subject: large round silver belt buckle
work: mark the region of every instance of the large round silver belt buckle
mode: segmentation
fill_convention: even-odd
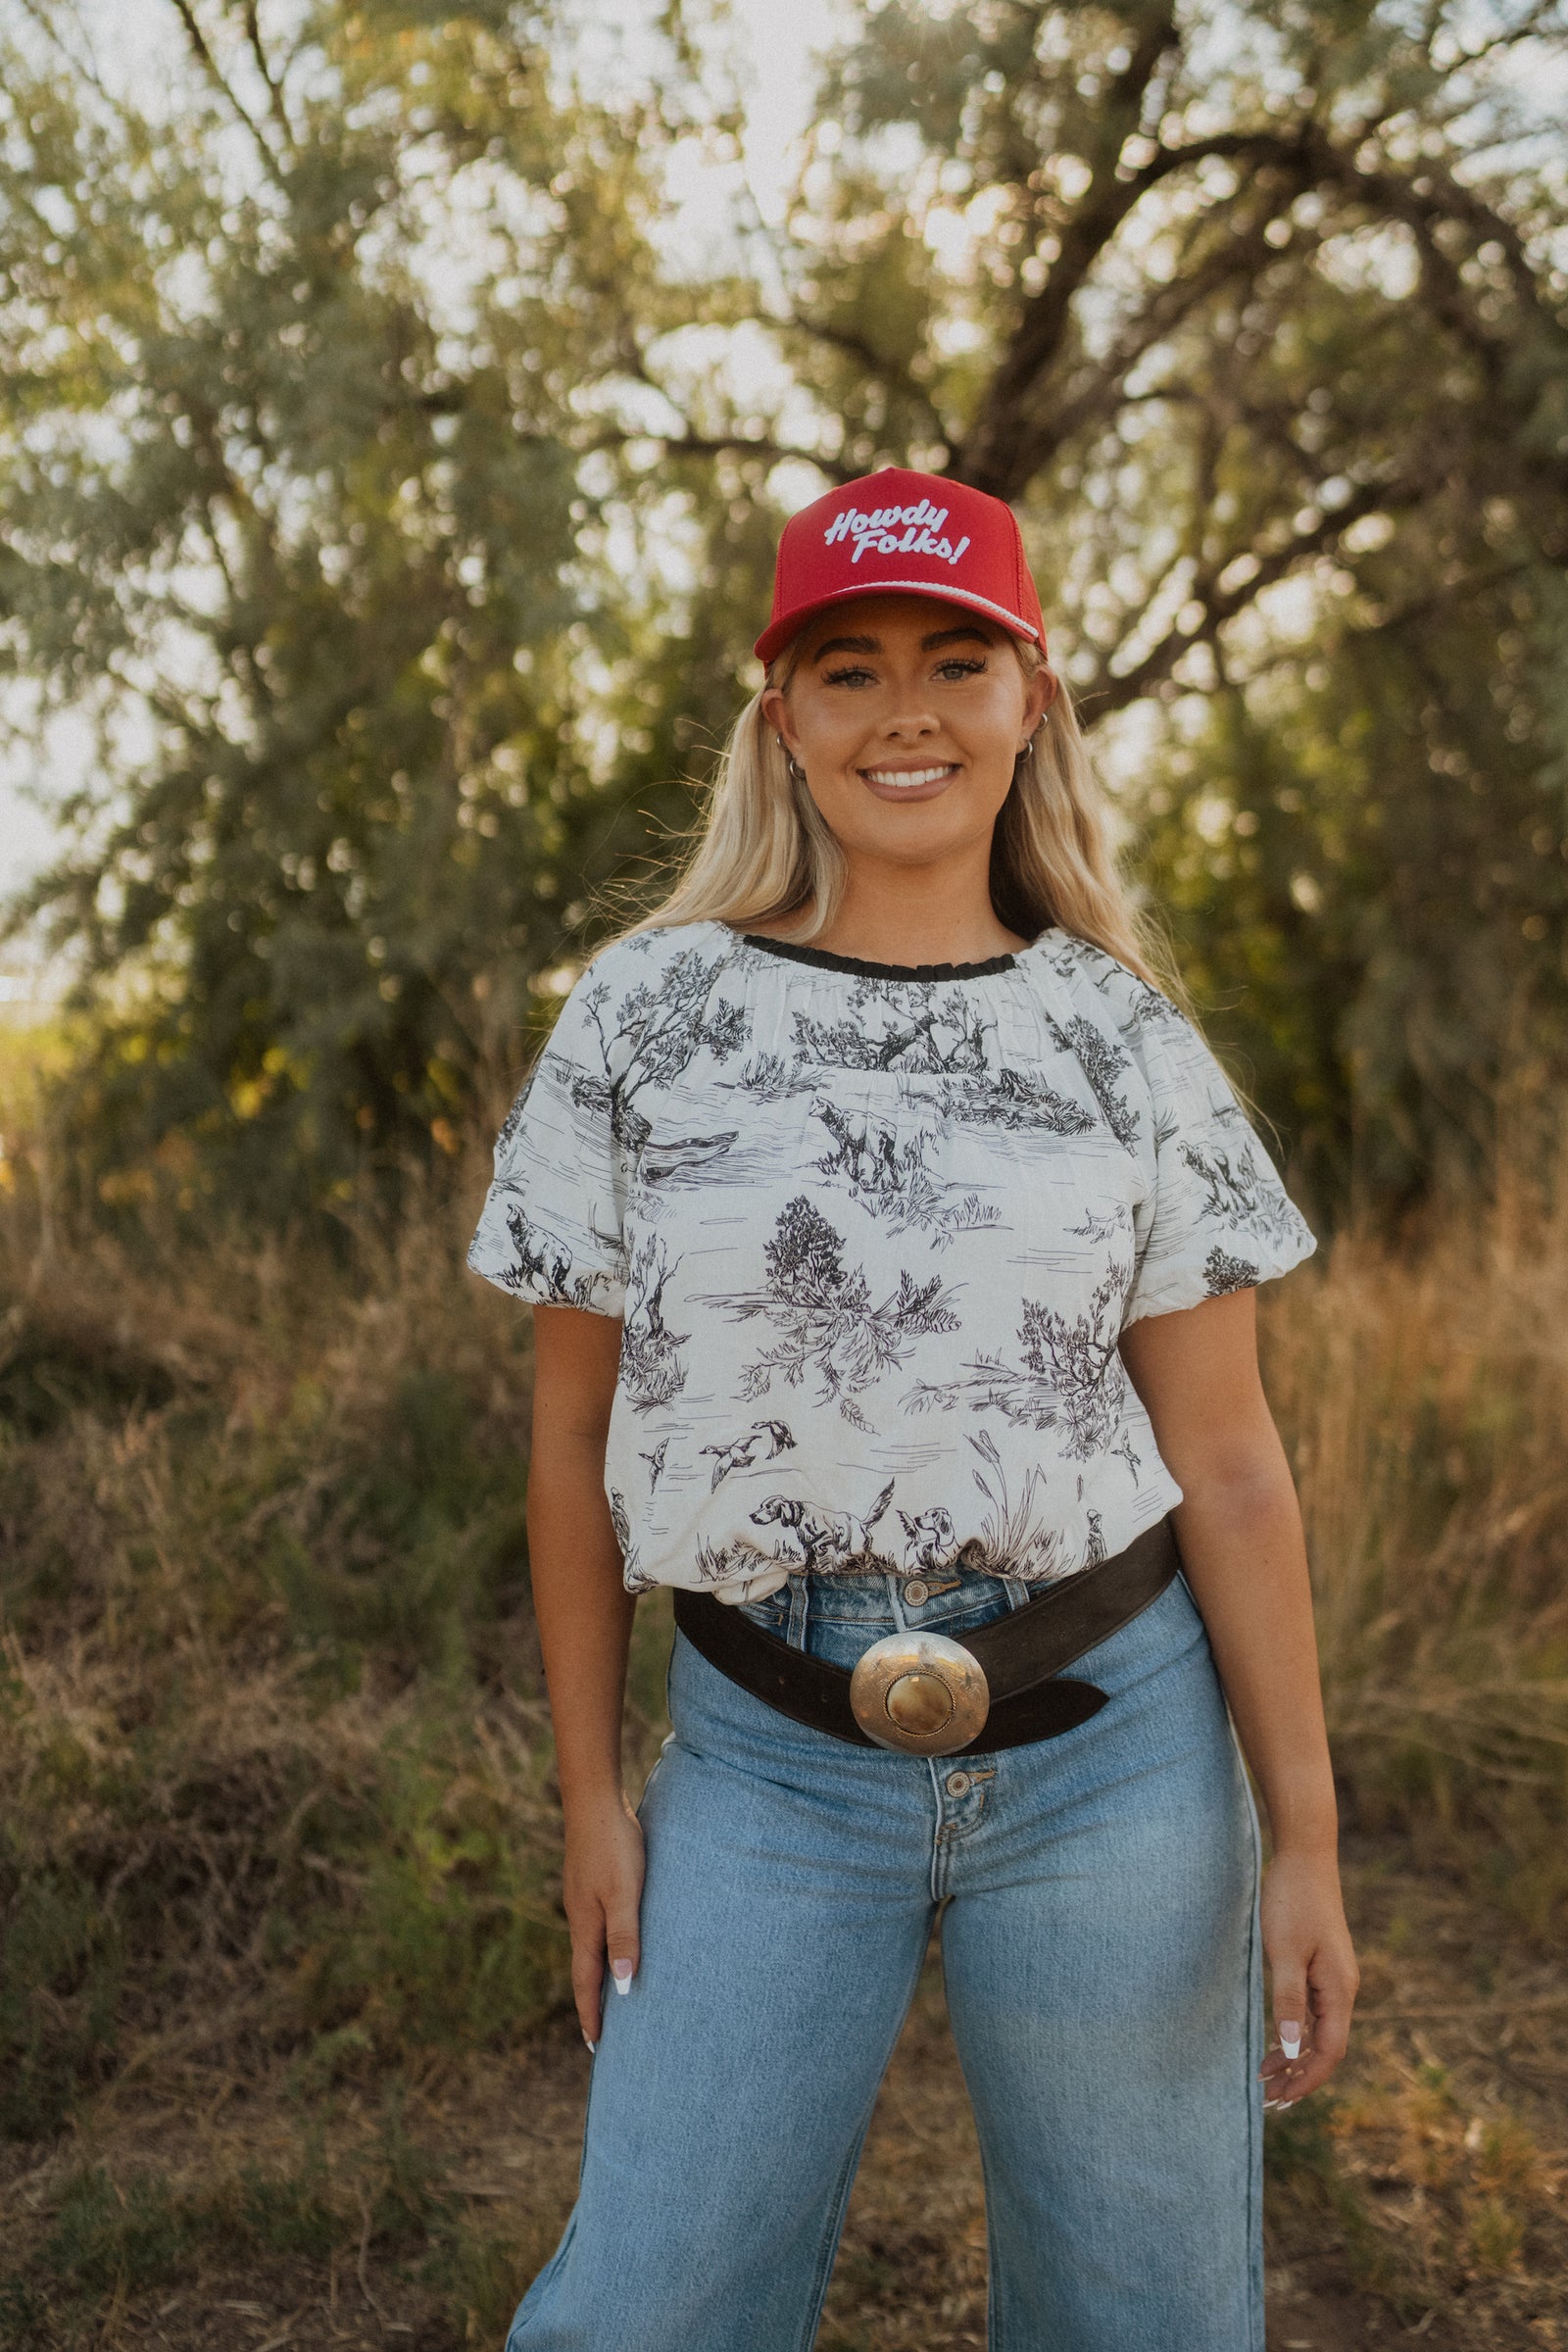
[[[990,1706],[989,1685],[980,1661],[957,1642],[936,1634],[904,1632],[880,1639],[860,1656],[851,1677],[851,1707],[861,1730],[877,1745],[918,1755],[946,1755],[967,1746],[985,1726]]]

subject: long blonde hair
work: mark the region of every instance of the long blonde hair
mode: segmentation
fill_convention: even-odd
[[[993,835],[989,885],[998,920],[1028,940],[1053,925],[1099,947],[1150,983],[1179,994],[1168,948],[1156,925],[1135,904],[1110,851],[1104,799],[1065,687],[1061,686],[1016,770]],[[675,886],[660,906],[631,927],[635,932],[713,919],[739,929],[799,915],[788,937],[807,944],[831,923],[847,879],[844,854],[763,715],[760,692],[740,712],[719,761],[703,825]],[[797,657],[793,644],[768,670],[767,686],[787,689]],[[1035,646],[1008,638],[1029,680],[1043,661]]]

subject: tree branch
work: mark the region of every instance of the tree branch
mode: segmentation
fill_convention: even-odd
[[[1006,499],[1017,497],[1028,484],[1014,445],[1016,416],[1060,355],[1071,332],[1073,305],[1096,264],[1141,199],[1174,173],[1206,159],[1266,161],[1284,167],[1291,177],[1303,180],[1304,142],[1284,140],[1278,133],[1235,132],[1164,149],[1123,180],[1103,172],[1097,175],[1075,217],[1061,233],[1059,254],[1043,289],[1026,308],[1007,354],[993,378],[974,426],[952,467],[958,477]],[[1136,125],[1131,124],[1118,142],[1117,153]]]
[[[212,83],[237,120],[250,134],[270,177],[281,188],[286,186],[284,174],[259,124],[244,106],[221,72],[202,30],[191,0],[170,0],[183,25],[191,50]]]
[[[269,110],[289,151],[296,152],[298,143],[283,102],[281,76],[275,77],[270,70],[261,32],[259,19],[259,0],[245,0],[244,19],[248,42],[254,59],[268,92]]]
[[[1146,307],[1100,365],[1068,376],[1059,396],[1038,422],[1020,420],[1012,464],[1024,483],[1038,474],[1076,433],[1126,404],[1125,381],[1145,356],[1204,302],[1235,280],[1250,281],[1262,260],[1275,258],[1262,233],[1274,209],[1269,205],[1252,228],[1229,238],[1189,273],[1178,271],[1167,283],[1156,287]],[[1174,388],[1169,397],[1185,397],[1181,388]],[[1156,392],[1140,396],[1145,399],[1162,397]]]
[[[1097,719],[1141,699],[1169,676],[1176,663],[1192,645],[1202,642],[1257,600],[1262,591],[1290,574],[1304,558],[1318,555],[1334,545],[1348,526],[1367,514],[1415,506],[1430,492],[1439,468],[1381,482],[1364,484],[1350,500],[1304,532],[1295,533],[1285,545],[1260,560],[1257,572],[1229,591],[1218,590],[1217,579],[1238,555],[1254,553],[1250,547],[1233,551],[1212,568],[1207,578],[1194,583],[1194,598],[1204,605],[1204,620],[1199,629],[1189,632],[1172,627],[1133,669],[1117,673],[1103,663],[1095,682],[1084,689],[1082,699],[1100,701]]]

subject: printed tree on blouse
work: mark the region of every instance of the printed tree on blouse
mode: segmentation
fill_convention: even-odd
[[[799,1387],[811,1370],[821,1382],[820,1402],[835,1402],[843,1416],[861,1430],[870,1426],[853,1399],[885,1372],[906,1361],[919,1338],[957,1329],[959,1321],[949,1302],[954,1295],[938,1276],[920,1284],[905,1269],[896,1291],[873,1307],[865,1271],[844,1265],[845,1240],[804,1194],[787,1202],[764,1249],[766,1280],[763,1290],[729,1297],[723,1302],[737,1321],[763,1320],[775,1337],[743,1371],[741,1394],[750,1399],[768,1395],[775,1373],[790,1387]]]
[[[1137,1115],[1115,1087],[1115,1081],[1131,1062],[1128,1051],[1111,1043],[1096,1025],[1080,1014],[1063,1025],[1052,1020],[1049,1025],[1054,1041],[1063,1052],[1072,1054],[1081,1065],[1107,1126],[1120,1144],[1129,1148],[1139,1133]]]
[[[939,1000],[898,983],[864,978],[850,992],[851,1018],[826,1024],[799,1012],[794,1019],[798,1057],[808,1063],[846,1069],[980,1074],[987,1068],[986,1032],[993,1026],[957,988]]]
[[[630,1265],[625,1296],[619,1372],[619,1386],[636,1411],[643,1412],[668,1403],[684,1387],[688,1370],[682,1350],[690,1335],[672,1332],[665,1321],[662,1302],[665,1286],[679,1263],[669,1264],[663,1242],[651,1234],[636,1250]]]
[[[1068,1457],[1082,1460],[1112,1450],[1126,1398],[1126,1384],[1118,1351],[1122,1301],[1131,1278],[1131,1266],[1112,1262],[1091,1297],[1088,1313],[1071,1318],[1042,1302],[1025,1300],[1018,1332],[1022,1361],[1014,1366],[992,1354],[973,1358],[955,1381],[917,1384],[902,1400],[905,1411],[951,1410],[962,1400],[974,1411],[996,1410],[1014,1426],[1062,1432],[1062,1450]]]
[[[656,987],[643,981],[621,998],[612,1014],[606,1013],[614,993],[608,979],[591,988],[582,1001],[599,1036],[604,1077],[574,1072],[570,1091],[576,1107],[607,1116],[616,1143],[637,1152],[647,1141],[652,1129],[635,1099],[647,1089],[668,1086],[705,1049],[721,1062],[747,1043],[750,1026],[743,1006],[721,1000],[710,1008],[709,999],[725,957],[704,959],[694,951],[677,958]],[[692,1146],[733,1142],[732,1136],[692,1140]],[[624,1059],[624,1073],[618,1080],[611,1075],[619,1059]]]

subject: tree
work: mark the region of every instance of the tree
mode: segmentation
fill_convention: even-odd
[[[551,27],[502,5],[309,10],[286,43],[264,40],[257,9],[172,3],[166,111],[115,94],[69,42],[74,13],[40,6],[7,60],[0,187],[0,289],[11,360],[1,388],[9,663],[101,721],[101,768],[73,810],[80,844],[31,895],[80,955],[85,992],[106,1014],[85,1093],[100,1157],[137,1159],[147,1144],[276,1204],[321,1197],[455,1139],[454,1120],[514,1052],[533,975],[562,959],[608,856],[604,677],[635,653],[636,615],[595,546],[603,504],[583,487],[583,389],[621,364],[620,289],[641,284],[645,322],[664,298],[645,245],[661,127],[657,105],[612,117],[561,86]]]
[[[1106,746],[1144,859],[1217,1032],[1249,1053],[1264,1103],[1330,1185],[1358,1160],[1382,1189],[1419,1186],[1439,1150],[1475,1140],[1506,1052],[1564,1057],[1562,558],[1568,547],[1568,362],[1561,165],[1543,89],[1568,45],[1557,8],[1505,0],[1477,23],[1455,0],[1218,0],[860,7],[828,73],[794,202],[778,227],[755,219],[734,165],[740,122],[703,21],[665,8],[652,61],[618,95],[578,75],[568,11],[317,6],[267,25],[242,0],[171,0],[172,97],[155,122],[64,54],[65,11],[31,0],[0,171],[1,293],[15,365],[3,392],[13,660],[59,695],[152,710],[151,748],[111,747],[81,851],[40,889],[100,985],[141,973],[133,1017],[110,1022],[99,1084],[152,1132],[348,1186],[365,1155],[394,1163],[486,1087],[537,975],[576,945],[591,886],[654,860],[692,805],[679,779],[733,710],[783,508],[886,461],[946,468],[1018,504],[1067,672]],[[700,155],[720,227],[697,257],[668,236],[669,166]]]
[[[802,209],[796,242],[827,255],[796,280],[797,329],[846,353],[837,395],[858,462],[888,416],[952,471],[1020,505],[1089,716],[1126,714],[1119,760],[1150,884],[1171,908],[1183,959],[1214,1025],[1252,1064],[1263,1099],[1328,1188],[1343,1190],[1354,1158],[1374,1192],[1418,1187],[1439,1153],[1486,1141],[1498,1066],[1523,1053],[1562,1069],[1568,1045],[1568,746],[1561,679],[1568,519],[1568,324],[1562,152],[1538,87],[1568,52],[1561,10],[1525,4],[1487,12],[1363,5],[917,8],[889,0],[836,64],[817,138],[834,156],[833,193]],[[887,267],[925,304],[889,335],[856,297]],[[960,255],[958,284],[901,262],[910,248]]]

